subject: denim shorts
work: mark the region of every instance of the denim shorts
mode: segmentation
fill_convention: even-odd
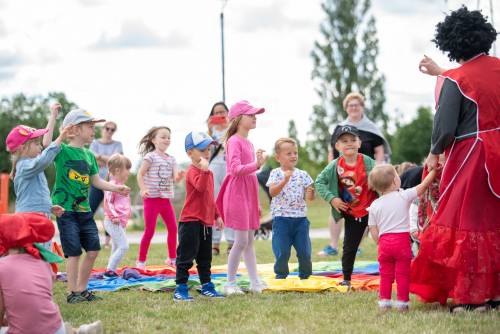
[[[65,257],[71,257],[80,256],[82,253],[82,247],[86,252],[91,251],[100,251],[100,243],[97,226],[94,220],[92,212],[77,212],[65,211],[62,216],[57,218],[57,223],[60,235],[61,244]]]

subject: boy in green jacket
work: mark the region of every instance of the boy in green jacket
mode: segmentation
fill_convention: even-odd
[[[352,126],[346,125],[337,128],[334,135],[336,139],[335,148],[341,153],[340,157],[330,162],[318,176],[315,182],[315,186],[319,195],[332,206],[332,214],[336,222],[344,216],[345,222],[345,230],[342,259],[343,280],[340,284],[350,288],[350,282],[357,250],[367,227],[368,219],[368,213],[367,209],[377,197],[376,193],[368,188],[368,175],[375,165],[375,160],[358,152],[361,145],[358,129]]]

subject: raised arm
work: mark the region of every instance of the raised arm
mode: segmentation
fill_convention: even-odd
[[[56,122],[56,121],[59,111],[62,107],[60,103],[54,103],[50,108],[51,112],[46,129],[49,131],[43,136],[43,140],[42,143],[43,147],[48,147],[52,141],[53,134]]]

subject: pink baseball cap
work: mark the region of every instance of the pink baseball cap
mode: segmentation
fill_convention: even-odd
[[[245,100],[241,100],[233,105],[231,107],[228,115],[231,120],[241,115],[249,115],[260,114],[265,112],[265,108],[259,108],[252,106],[249,102]]]
[[[8,151],[12,153],[16,151],[25,143],[29,140],[42,136],[48,132],[48,129],[36,129],[28,126],[22,125],[18,125],[10,131],[6,139],[6,146]]]

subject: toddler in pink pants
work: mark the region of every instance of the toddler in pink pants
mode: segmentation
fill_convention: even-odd
[[[378,259],[380,267],[380,276],[379,307],[383,312],[392,308],[392,285],[395,278],[397,285],[397,300],[395,306],[398,311],[407,311],[409,307],[410,266],[412,257],[411,248],[409,211],[411,203],[428,188],[435,176],[435,170],[428,174],[421,184],[413,188],[405,190],[400,189],[401,181],[394,167],[388,164],[383,164],[375,167],[369,175],[369,186],[378,192],[380,197],[373,202],[369,208],[369,217],[368,224],[372,237],[378,244]]]

